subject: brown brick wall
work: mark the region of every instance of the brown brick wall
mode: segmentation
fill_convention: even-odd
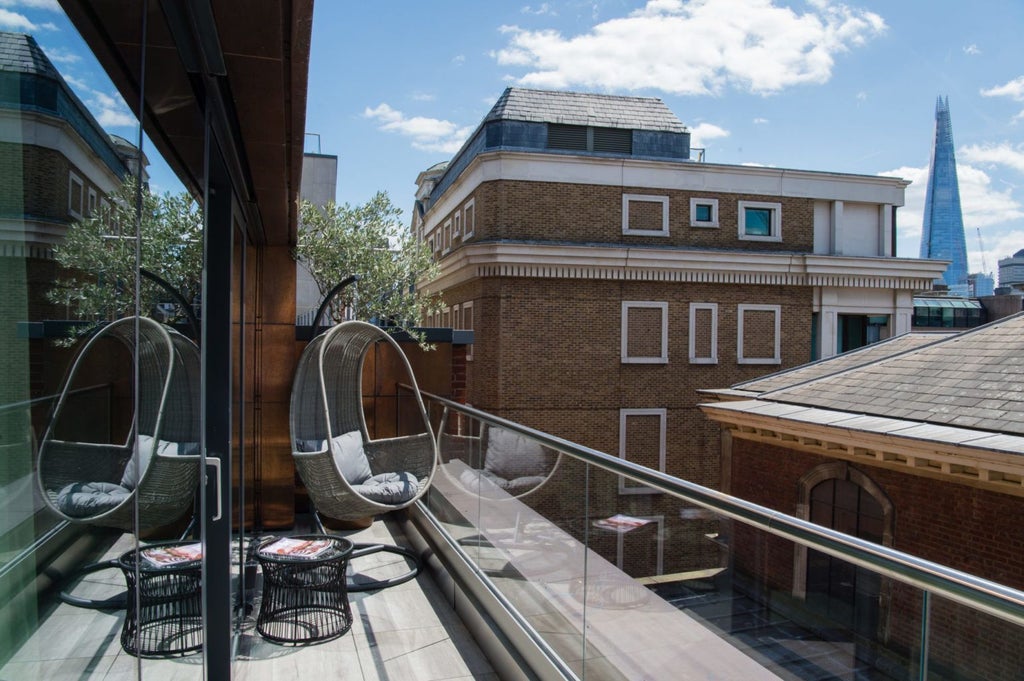
[[[467,400],[475,406],[605,452],[618,453],[619,410],[625,408],[667,408],[667,471],[712,487],[718,484],[718,428],[696,411],[697,389],[732,384],[810,360],[811,292],[808,288],[579,280],[495,278],[476,280],[472,289],[468,285],[445,293],[447,303],[463,302],[473,296],[476,320],[474,356],[467,369]],[[620,359],[621,307],[624,300],[668,302],[668,364],[623,364]],[[782,306],[782,365],[739,365],[736,352],[737,304],[755,302]],[[710,365],[688,363],[689,303],[693,301],[718,303],[719,363]]]
[[[503,180],[482,183],[474,189],[476,220],[475,240],[509,239],[522,240],[616,243],[639,245],[805,252],[813,252],[814,199],[747,194],[650,189],[631,187]],[[669,197],[669,237],[622,235],[622,198],[625,193]],[[738,204],[741,200],[779,203],[782,207],[782,242],[747,241],[738,239]],[[718,198],[719,228],[690,227],[690,197]],[[640,215],[634,229],[660,229],[661,205],[649,202],[631,202],[631,223],[637,211]],[[436,216],[438,226],[451,217]]]
[[[15,216],[27,215],[62,222],[74,219],[68,212],[69,198],[69,172],[74,172],[82,181],[83,206],[87,206],[89,188],[97,192],[97,201],[102,194],[79,169],[71,165],[67,159],[57,151],[36,146],[5,143],[0,143],[0,177],[21,177],[21,181],[0,183],[0,214]]]
[[[1011,496],[870,466],[858,467],[881,487],[894,505],[893,548],[1020,589],[1024,587],[1024,539],[1019,531],[1020,499]],[[929,645],[935,670],[968,669],[968,675],[956,678],[987,679],[1024,678],[1024,635],[1020,628],[934,597]],[[789,514],[796,513],[799,478],[817,465],[832,461],[814,454],[733,438],[731,494]],[[792,543],[736,526],[733,545],[735,565],[751,572],[769,588],[791,590],[794,558]],[[891,646],[908,651],[916,650],[920,633],[921,591],[892,582],[885,585],[890,597],[889,615],[884,624]]]

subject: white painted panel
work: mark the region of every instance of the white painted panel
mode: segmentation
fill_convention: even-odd
[[[881,228],[879,221],[880,212],[877,204],[844,202],[842,226],[838,233],[840,235],[839,252],[846,256],[879,256],[881,252],[880,242]]]
[[[815,201],[814,206],[814,254],[826,255],[831,254],[832,244],[831,245],[832,238],[830,202],[826,201]]]

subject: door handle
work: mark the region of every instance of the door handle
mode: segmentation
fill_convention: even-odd
[[[216,490],[216,514],[211,520],[215,522],[221,519],[222,515],[222,489],[221,480],[222,460],[218,457],[206,456],[206,464],[207,468],[215,468]]]

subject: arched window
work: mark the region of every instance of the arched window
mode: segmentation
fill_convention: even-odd
[[[893,505],[879,486],[860,470],[844,462],[833,462],[816,467],[800,479],[799,488],[800,498],[799,515],[815,523],[870,541],[892,546]],[[838,624],[871,638],[883,635],[887,601],[883,593],[881,577],[876,573],[823,553],[797,546],[795,565],[795,592],[806,600],[807,606]]]

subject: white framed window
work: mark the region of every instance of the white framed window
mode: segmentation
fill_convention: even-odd
[[[689,362],[693,364],[718,364],[718,341],[717,337],[718,325],[718,305],[714,303],[701,303],[691,302],[689,306],[688,343],[688,352]]]
[[[464,239],[473,236],[475,229],[475,200],[471,199],[464,206],[463,211]]]
[[[623,301],[621,305],[621,363],[656,364],[664,364],[668,362],[668,303],[653,301]]]
[[[701,198],[691,197],[690,202],[690,227],[715,228],[719,227],[718,199]]]
[[[627,574],[650,576],[652,566],[654,575],[664,575],[664,515],[639,515],[632,516],[649,522],[633,530],[617,533],[616,542],[616,566]]]
[[[69,174],[69,192],[68,211],[73,217],[82,218],[83,214],[85,195],[84,186],[82,180],[73,172]]]
[[[443,252],[446,253],[450,250],[451,244],[451,235],[452,221],[450,220],[444,221],[442,235],[443,233]]]
[[[451,307],[445,307],[442,312],[441,317],[441,321],[440,326],[443,328],[451,328],[452,324],[451,319]]]
[[[97,211],[98,201],[97,193],[94,189],[90,188],[88,190],[88,211],[87,215],[91,217],[95,215]]]
[[[435,237],[432,233],[428,239],[428,245],[429,249],[432,253],[436,251],[435,246]]]
[[[453,229],[452,234],[453,238],[461,235],[462,225],[462,215],[461,211],[456,211],[453,216]]]
[[[462,303],[462,329],[474,331],[474,303],[470,301]],[[474,343],[466,345],[466,357],[467,361],[473,360]]]
[[[737,308],[737,360],[739,364],[781,364],[781,305],[740,304]]]
[[[738,201],[738,237],[742,240],[767,241],[777,242],[782,240],[781,231],[781,203]]]
[[[648,409],[620,409],[619,458],[648,467],[661,472],[665,471],[666,455],[667,410],[663,408],[650,408]],[[619,494],[655,494],[657,490],[635,482],[619,475],[618,490]]]
[[[669,196],[622,194],[622,234],[627,235],[669,236]]]

